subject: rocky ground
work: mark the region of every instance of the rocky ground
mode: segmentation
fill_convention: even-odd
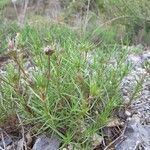
[[[124,78],[122,85],[122,90],[125,103],[128,103],[133,94],[133,88],[135,88],[137,84],[141,82],[143,86],[139,88],[139,95],[136,97],[134,99],[130,104],[127,111],[125,112],[127,116],[126,123],[127,121],[127,126],[124,135],[124,139],[121,143],[116,145],[116,150],[149,150],[150,148],[150,66],[145,67],[144,62],[150,63],[150,49],[146,50],[148,51],[144,51],[140,54],[134,55],[129,55],[128,60],[128,62],[132,62],[133,68],[128,76]]]
[[[146,49],[148,50],[144,50],[139,54],[129,54],[126,63],[130,63],[132,66],[130,73],[124,78],[121,84],[121,92],[124,100],[125,108],[123,111],[121,110],[117,113],[118,119],[111,121],[102,130],[106,135],[107,133],[107,138],[100,139],[99,137],[94,138],[99,142],[99,145],[96,149],[99,150],[108,150],[112,149],[121,150],[150,150],[150,66],[148,65],[150,62],[150,49]],[[7,132],[6,128],[7,124],[6,123],[4,128],[0,127],[0,149],[5,150],[21,150],[25,147],[29,147],[33,150],[56,150],[59,148],[60,144],[59,140],[55,137],[49,137],[44,134],[32,137],[30,132],[26,128],[28,128],[21,125],[16,136],[13,132]],[[6,63],[8,60],[8,58],[4,56],[0,56],[0,74],[4,73],[2,64]],[[12,122],[16,122],[12,131],[16,127],[17,121],[15,121],[20,119],[19,116],[16,116]],[[113,139],[108,145],[105,145],[107,139],[112,137],[113,135]],[[72,150],[71,146],[63,150]],[[135,95],[135,90],[138,90],[139,95]],[[114,133],[115,131],[115,135],[114,137]]]

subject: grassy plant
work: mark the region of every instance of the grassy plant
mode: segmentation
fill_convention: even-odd
[[[59,136],[63,143],[62,147],[66,145],[71,144],[76,147],[80,147],[79,149],[92,149],[92,142],[91,138],[93,134],[98,132],[101,127],[105,125],[115,107],[119,106],[121,102],[120,87],[120,83],[122,79],[128,72],[128,66],[124,64],[127,52],[125,49],[121,51],[120,47],[116,45],[112,46],[95,46],[87,41],[80,39],[78,35],[66,26],[58,25],[39,26],[35,28],[27,25],[22,29],[20,31],[20,36],[18,44],[16,47],[15,53],[9,52],[9,56],[13,59],[13,63],[7,65],[6,75],[1,75],[0,86],[1,97],[0,113],[3,118],[13,112],[21,113],[25,121],[38,123],[41,127],[37,132],[40,132],[46,130]],[[51,56],[46,55],[42,49],[48,45],[51,46],[54,52]],[[30,73],[25,68],[25,63],[30,60],[35,65]],[[28,54],[27,58],[22,59],[27,52]],[[116,61],[116,64],[112,64],[111,60]]]
[[[18,24],[17,26],[14,20],[14,22],[3,20],[5,19],[0,18],[0,53],[5,52],[7,49],[8,44],[7,46],[7,44],[10,38],[14,37],[15,33],[20,32],[20,30],[18,26]]]
[[[116,22],[114,23],[125,25],[126,29],[127,34],[128,32],[128,37],[130,37],[132,41],[133,42],[137,44],[139,42],[144,42],[148,44],[147,37],[149,36],[150,18],[150,8],[149,1],[147,0],[132,0],[127,1],[123,0],[114,0],[106,1],[104,0],[102,4],[103,7],[105,11],[104,10],[105,16],[112,22]],[[135,41],[134,37],[139,38]],[[100,6],[99,11],[101,11],[101,7]],[[117,19],[114,19],[115,18]]]
[[[4,7],[11,1],[9,0],[1,0],[0,3],[0,10],[4,9]]]

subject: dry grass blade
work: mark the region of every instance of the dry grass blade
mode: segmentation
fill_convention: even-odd
[[[22,139],[18,142],[18,146],[19,150],[27,150],[27,144],[25,138],[25,132],[23,124],[21,119],[18,113],[17,115],[18,119],[21,126],[22,131],[21,129],[22,135]]]
[[[106,146],[104,150],[110,150],[110,149],[113,145],[117,144],[118,141],[120,144],[119,140],[121,140],[121,142],[124,138],[124,134],[126,130],[127,124],[125,124],[125,125],[122,132],[120,136],[118,137],[108,145]]]

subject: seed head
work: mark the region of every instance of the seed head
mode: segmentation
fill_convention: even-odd
[[[46,55],[51,56],[54,52],[53,48],[52,48],[49,46],[48,46],[44,48],[44,51]]]

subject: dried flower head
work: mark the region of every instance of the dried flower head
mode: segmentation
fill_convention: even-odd
[[[51,56],[54,52],[53,48],[52,48],[49,46],[45,47],[44,50],[45,54]]]
[[[8,50],[13,50],[15,46],[15,41],[12,37],[12,39],[9,39],[8,44]]]

